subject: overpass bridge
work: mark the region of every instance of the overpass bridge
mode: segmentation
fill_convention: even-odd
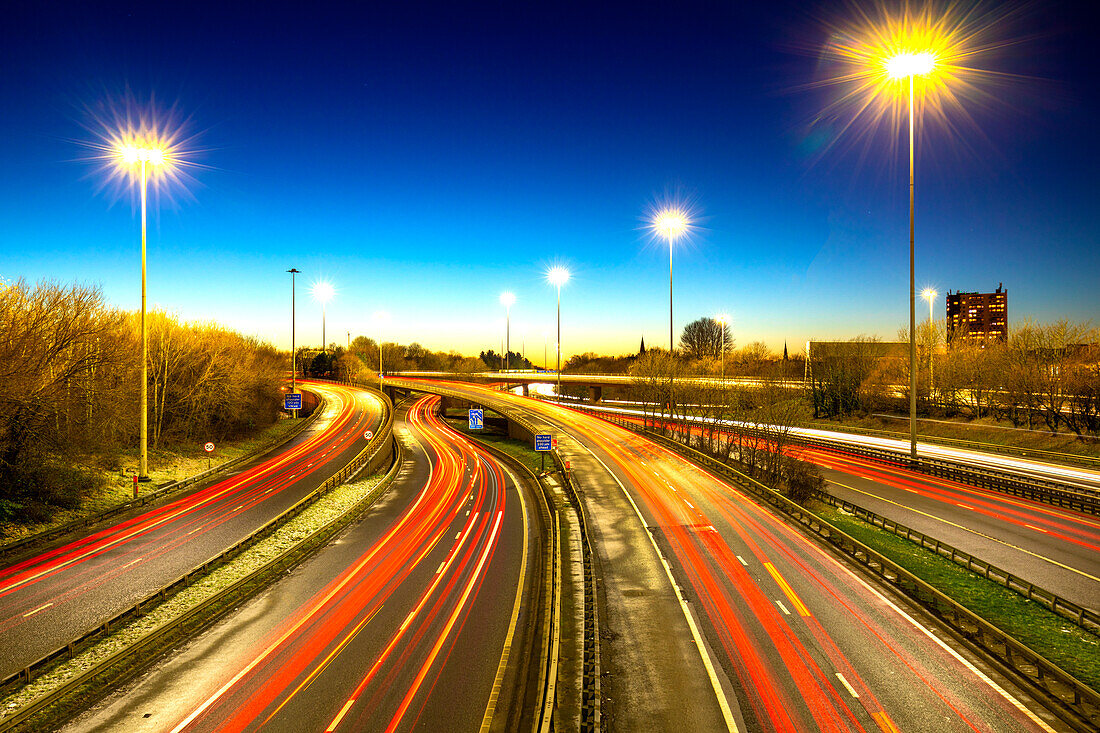
[[[524,396],[528,396],[532,384],[556,385],[559,381],[563,385],[588,387],[590,402],[601,402],[603,388],[609,386],[632,386],[637,383],[634,376],[623,374],[591,373],[561,373],[551,370],[505,370],[467,373],[424,371],[406,371],[389,373],[384,376],[411,379],[430,379],[504,385],[510,387],[522,387]],[[800,380],[778,381],[747,377],[734,377],[694,376],[688,375],[676,378],[676,383],[681,385],[734,386],[744,386],[758,388],[768,384],[791,388],[802,388],[806,384]]]

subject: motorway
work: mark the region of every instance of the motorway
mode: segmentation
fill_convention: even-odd
[[[901,523],[984,560],[1084,607],[1100,610],[1100,518],[1040,502],[933,476],[846,452],[815,447],[791,446],[785,452],[819,465],[833,495]]]
[[[626,551],[603,540],[621,535],[628,520],[654,540],[683,599],[685,617],[700,630],[696,691],[710,679],[711,707],[721,709],[726,729],[742,731],[1009,731],[1064,730],[1063,725],[1022,691],[953,644],[902,599],[870,583],[803,534],[723,481],[641,436],[589,415],[473,386],[457,388],[487,406],[521,411],[559,436],[559,449],[573,464],[593,520],[593,532],[608,593],[609,668],[621,675],[610,680],[612,727],[623,729],[720,729],[686,723],[696,701],[662,698],[663,679],[655,685],[612,660],[625,646],[644,645],[676,631],[615,616],[616,574]],[[635,687],[673,707],[647,722],[638,716],[628,690]],[[634,517],[606,515],[604,481],[609,476],[635,508]],[[593,459],[605,469],[595,481],[589,467]],[[648,551],[643,541],[632,549],[640,554]],[[626,695],[630,703],[621,705],[616,695]],[[691,673],[682,666],[672,674]],[[675,676],[668,683],[684,686]]]
[[[381,399],[364,390],[323,383],[311,383],[306,386],[327,398],[326,411],[300,436],[226,476],[121,516],[75,540],[70,535],[0,569],[0,678],[6,677],[94,628],[242,540],[301,499],[348,462],[366,446],[365,431],[377,431],[384,413]]]
[[[507,468],[443,423],[433,411],[437,398],[427,397],[397,411],[394,431],[404,447],[405,461],[389,490],[359,520],[299,568],[193,640],[178,653],[73,722],[67,730],[185,731],[306,731],[413,730],[442,731],[515,730],[530,726],[529,710],[540,654],[529,651],[533,620],[525,599],[537,596],[539,539],[528,524],[538,522],[533,497]]]

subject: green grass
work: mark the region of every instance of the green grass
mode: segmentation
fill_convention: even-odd
[[[540,468],[543,464],[539,453],[527,442],[508,437],[505,433],[488,426],[482,430],[469,430],[467,421],[464,416],[461,420],[448,417],[447,422],[458,431],[475,439],[491,445],[518,460],[536,474],[540,473]],[[545,465],[548,470],[554,470],[554,465],[552,460],[548,454],[545,460]]]
[[[860,519],[828,507],[814,509],[821,518],[890,559],[986,620],[1009,634],[1093,689],[1100,690],[1100,636],[1094,635],[1067,621],[1043,606],[980,576],[935,553],[869,524]]]

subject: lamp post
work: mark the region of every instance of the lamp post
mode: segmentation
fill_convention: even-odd
[[[334,296],[334,288],[332,284],[326,281],[322,280],[316,282],[312,287],[312,293],[315,299],[322,304],[322,351],[327,354],[326,325],[326,308],[327,302]]]
[[[384,377],[383,376],[383,326],[389,317],[388,313],[382,311],[378,311],[374,313],[373,317],[378,327],[379,370],[379,390],[382,391]]]
[[[932,400],[932,391],[934,386],[933,377],[933,372],[934,352],[936,336],[934,328],[933,311],[933,303],[938,293],[931,288],[927,288],[922,292],[922,296],[928,301],[929,309],[929,399]]]
[[[651,221],[651,227],[661,236],[667,240],[669,248],[669,309],[670,355],[674,352],[673,313],[673,265],[672,254],[674,241],[687,231],[691,223],[686,213],[681,208],[673,207],[659,210]]]
[[[554,266],[547,271],[547,281],[556,287],[557,293],[557,330],[556,353],[557,393],[559,401],[562,395],[561,390],[561,320],[560,315],[561,289],[564,284],[568,282],[570,275],[569,270],[562,266]]]
[[[132,166],[139,165],[140,175],[141,233],[141,322],[142,357],[140,404],[140,455],[138,481],[143,482],[149,481],[148,470],[148,342],[147,319],[147,271],[146,260],[147,238],[147,191],[150,166],[161,166],[168,162],[166,149],[154,143],[143,143],[137,145],[129,144],[118,147],[114,152],[116,159],[132,170]]]
[[[730,321],[730,316],[724,313],[716,316],[716,320],[719,324],[721,328],[721,376],[724,381],[725,357],[725,344],[726,324]]]
[[[510,367],[510,309],[515,301],[515,295],[510,292],[505,292],[500,295],[500,303],[505,306],[506,310],[505,354],[502,358],[502,369],[506,369]]]
[[[301,272],[295,268],[291,268],[285,272],[292,274],[292,385],[291,394],[296,394],[296,291],[296,275]],[[296,410],[293,417],[297,417],[297,412]]]
[[[914,113],[914,80],[916,76],[923,76],[932,72],[935,67],[935,55],[928,51],[916,52],[904,51],[895,54],[884,60],[887,77],[895,80],[908,79],[908,131],[909,153],[909,304],[910,326],[909,330],[910,344],[910,444],[911,460],[915,462],[917,457],[916,444],[916,395],[917,385],[915,323],[915,219],[914,130],[915,126]]]

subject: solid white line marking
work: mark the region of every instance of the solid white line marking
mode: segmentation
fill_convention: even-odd
[[[741,563],[742,565],[747,567],[748,565],[747,561],[741,556],[737,554],[737,558]]]
[[[787,615],[791,615],[791,613],[781,601],[777,599],[775,602],[783,612]]]
[[[53,602],[49,602],[33,610],[23,614],[23,618],[29,617],[49,607],[54,605]]]
[[[439,566],[435,572],[435,574],[439,574],[442,570],[445,564],[445,561],[442,561]]]
[[[693,509],[695,508],[690,502],[685,499],[685,504],[686,504]]]
[[[129,566],[141,561],[142,558],[138,557],[140,558],[135,559],[123,566],[123,568],[129,567]]]
[[[1034,530],[1045,533],[1049,533],[1048,530],[1029,524],[1025,524],[1025,526]]]
[[[850,693],[852,697],[858,699],[859,695],[840,672],[836,672],[836,676],[842,683]]]
[[[732,713],[725,692],[717,675],[715,667],[697,624],[687,604],[680,593],[675,593],[690,629],[722,713],[728,732],[740,733],[740,729]],[[587,446],[581,446],[594,457],[616,482],[634,509],[648,536],[652,546],[661,562],[671,586],[677,588],[671,567],[657,543],[637,504],[621,480],[593,450]]]

